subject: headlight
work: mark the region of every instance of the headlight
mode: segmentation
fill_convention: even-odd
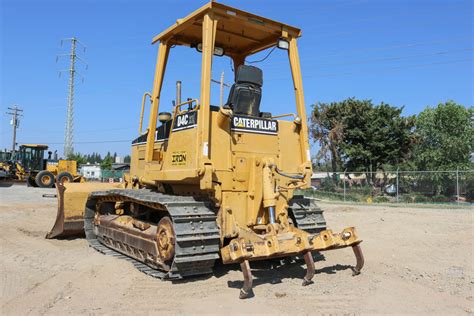
[[[289,48],[289,43],[286,39],[280,38],[277,43],[277,47],[280,49],[288,50]]]
[[[217,56],[223,56],[224,54],[224,49],[220,47],[214,47],[214,51],[213,54]],[[196,45],[196,47],[197,51],[202,52],[202,43],[200,43]]]

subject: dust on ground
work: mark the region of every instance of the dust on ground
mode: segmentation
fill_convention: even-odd
[[[52,189],[29,188],[19,185],[0,187],[0,285],[1,289],[0,314],[7,315],[49,314],[53,315],[74,314],[264,314],[302,315],[315,314],[471,314],[474,309],[474,257],[474,208],[455,209],[405,208],[382,206],[340,205],[321,203],[329,227],[336,231],[348,226],[355,226],[364,241],[361,245],[367,262],[360,276],[352,277],[350,268],[355,262],[351,249],[325,252],[316,263],[315,283],[307,287],[301,286],[306,267],[302,261],[272,267],[271,263],[251,263],[254,276],[254,299],[238,300],[239,289],[242,284],[242,275],[238,266],[217,264],[214,275],[189,279],[180,282],[160,281],[137,271],[129,262],[101,254],[89,247],[84,239],[46,240],[44,236],[53,224],[56,214],[56,199],[41,197],[46,193],[55,193]]]

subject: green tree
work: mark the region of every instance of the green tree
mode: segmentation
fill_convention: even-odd
[[[84,156],[79,153],[71,153],[67,156],[67,160],[74,160],[76,161],[78,165],[87,163],[87,160],[85,154]]]
[[[397,165],[410,159],[414,143],[414,138],[413,131],[415,123],[415,116],[403,117],[402,115],[403,107],[399,108],[391,106],[383,102],[377,106],[373,106],[371,102],[366,100],[360,101],[350,100],[344,108],[344,125],[345,131],[343,140],[341,147],[345,160],[345,166],[350,170],[358,170],[372,171],[383,170],[385,164]],[[372,174],[372,180],[375,180],[375,174]]]
[[[416,166],[421,170],[427,170],[456,169],[456,167],[468,167],[470,164],[470,156],[474,149],[474,107],[467,108],[452,101],[438,104],[434,109],[429,107],[420,113],[417,120],[416,129],[418,141],[415,158]]]
[[[109,151],[107,154],[100,164],[102,170],[111,170],[113,161],[113,157],[109,154],[111,153]]]
[[[470,161],[470,156],[474,149],[474,107],[465,107],[452,101],[438,104],[435,108],[428,107],[419,114],[416,125],[417,145],[415,149],[414,161],[418,170],[454,170],[457,168],[464,169],[474,167]],[[447,193],[448,187],[452,187],[453,179],[449,179],[441,173],[426,175],[435,187],[435,193],[438,195],[443,193]]]
[[[130,163],[131,161],[131,156],[130,155],[126,155],[124,158],[124,163]]]
[[[333,171],[337,168],[338,162],[351,171],[375,171],[383,169],[384,165],[389,164],[393,165],[407,161],[410,157],[414,141],[413,130],[415,122],[415,116],[401,117],[403,108],[394,107],[384,103],[374,106],[370,100],[358,100],[353,97],[340,102],[335,102],[328,104],[320,103],[313,106],[313,118],[310,130],[312,137],[321,144],[321,152],[325,155],[327,151],[331,153]],[[376,179],[374,173],[372,179]]]
[[[332,172],[337,172],[341,164],[340,145],[342,141],[344,129],[343,130],[341,105],[337,101],[332,103],[319,103],[312,105],[312,111],[310,128],[309,129],[311,138],[320,145],[320,149],[316,157],[316,161],[324,160],[326,166],[329,161],[331,165]]]

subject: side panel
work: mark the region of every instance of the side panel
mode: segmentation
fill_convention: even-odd
[[[262,172],[264,161],[273,160],[279,169],[287,173],[300,173],[304,170],[299,170],[303,163],[300,153],[300,126],[291,121],[281,121],[278,124],[277,130],[270,131],[268,125],[263,125],[256,122],[241,122],[237,121],[231,124],[212,124],[211,137],[212,144],[211,151],[211,160],[216,169],[217,179],[222,188],[221,221],[221,228],[225,236],[229,237],[236,233],[236,225],[244,227],[268,223],[267,215],[262,206],[263,176]],[[290,195],[286,191],[277,198],[277,216],[286,214],[286,208]],[[277,185],[287,186],[289,179],[274,174]],[[229,143],[225,143],[224,139],[228,139]],[[215,113],[214,117],[220,114]]]
[[[54,174],[58,174],[62,172],[68,172],[72,175],[76,175],[77,173],[77,162],[73,160],[59,160],[57,161],[47,161],[46,164],[46,169]]]
[[[212,110],[211,114],[210,135],[211,142],[209,148],[210,155],[209,156],[216,171],[230,171],[232,162],[231,161],[231,140],[230,127],[228,118],[224,116],[218,112]]]
[[[300,126],[292,122],[288,121],[279,121],[279,127],[280,129],[278,139],[279,137],[278,147],[279,145],[279,152],[278,167],[288,173],[296,173],[304,171],[298,169],[304,162],[299,154],[300,150],[300,143],[301,139],[299,134],[299,130]]]
[[[146,147],[146,143],[142,143],[140,144],[132,144],[131,153],[130,174],[131,178],[137,177],[138,178],[145,176],[145,169],[146,161],[145,163]],[[162,160],[164,148],[167,146],[167,141],[155,141],[153,155],[154,159],[157,163],[158,167],[162,164]]]
[[[59,160],[58,163],[58,173],[63,172],[68,172],[74,175],[77,173],[77,162],[73,160]]]
[[[185,171],[194,172],[198,167],[197,161],[198,157],[198,137],[197,130],[198,111],[191,111],[175,116],[174,118],[172,127],[163,156],[163,162],[160,169],[168,172],[179,171]],[[167,179],[172,181],[174,179]]]

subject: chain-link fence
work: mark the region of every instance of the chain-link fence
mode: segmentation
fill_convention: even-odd
[[[124,171],[122,170],[102,170],[101,173],[101,182],[121,182],[123,181],[123,177]]]
[[[386,203],[474,203],[474,170],[419,171],[409,171],[395,170],[397,171],[373,172],[338,172],[334,173],[314,172],[312,179],[312,189],[309,193],[313,196],[328,200],[335,200],[347,202]]]

